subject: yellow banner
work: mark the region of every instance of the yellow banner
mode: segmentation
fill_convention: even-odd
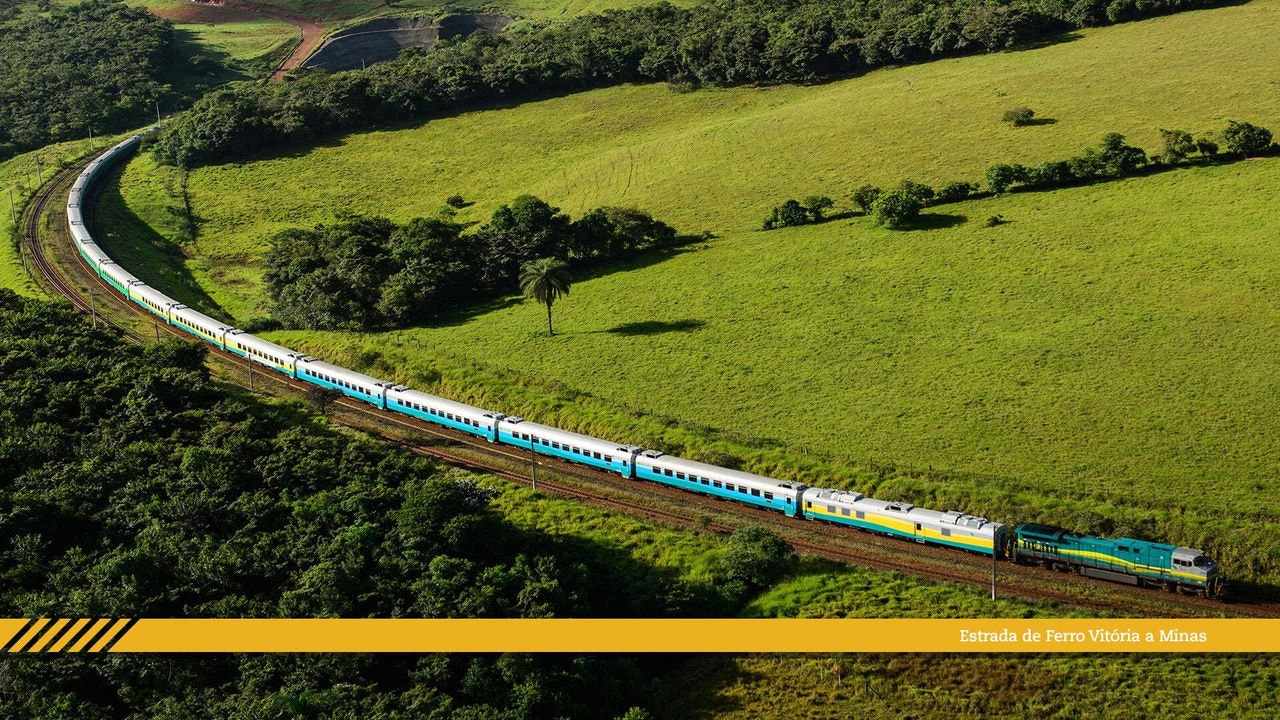
[[[192,619],[44,618],[0,620],[0,651],[8,653],[85,652],[557,652],[576,653],[721,652],[726,653],[805,652],[1280,652],[1280,619],[983,620],[927,619],[713,619],[709,620],[655,619],[446,620],[391,619]]]

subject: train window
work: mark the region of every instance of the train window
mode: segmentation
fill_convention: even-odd
[[[758,489],[752,488],[751,491],[751,495],[757,497],[761,495],[760,491]]]
[[[785,501],[788,505],[792,504],[792,499],[788,497]]]
[[[610,455],[604,455],[604,460],[608,463],[612,463],[614,458]]]
[[[560,449],[560,445],[558,441],[554,441],[550,444],[553,448],[554,449]]]
[[[738,486],[737,491],[741,494],[748,494],[748,489],[744,486]]]
[[[846,517],[850,517],[850,510],[847,508],[842,508],[841,510],[841,514]]]
[[[862,511],[856,511],[854,516],[858,519],[865,519],[865,513]]]
[[[663,469],[663,474],[668,477],[672,477],[673,475],[673,471],[669,469]]]
[[[942,536],[946,537],[950,537],[951,533],[950,529],[944,528],[941,531]]]
[[[773,500],[773,494],[770,492],[764,492],[764,498],[767,500]]]
[[[730,491],[734,491],[736,489],[734,485],[730,483],[725,483],[725,488]]]
[[[836,510],[836,509],[834,505],[828,505],[826,506],[827,512],[835,514]]]
[[[1118,549],[1123,552],[1128,552],[1130,548],[1122,546],[1119,546]]]
[[[806,509],[811,509],[812,507],[812,503],[808,501],[806,501],[805,505]]]
[[[573,453],[577,454],[581,454],[582,452],[579,447],[574,446],[573,445],[571,449]]]
[[[722,488],[722,483],[719,481],[713,481],[713,487],[718,488]]]
[[[701,484],[705,485],[709,485],[710,483],[708,479],[706,478],[700,478],[700,480]]]
[[[675,475],[677,478],[682,480],[686,479],[684,473],[682,472],[676,472]]]
[[[592,453],[593,457],[598,460],[601,459],[601,453],[597,451],[596,451]]]

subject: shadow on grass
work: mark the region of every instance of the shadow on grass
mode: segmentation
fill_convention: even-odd
[[[952,228],[966,223],[968,219],[967,216],[942,213],[923,213],[914,221],[910,227],[903,230],[928,230]]]
[[[694,319],[683,319],[669,322],[655,320],[627,323],[613,327],[604,332],[626,336],[643,336],[674,332],[688,332],[699,329],[705,326],[705,321]]]
[[[129,272],[147,284],[183,304],[222,322],[229,322],[230,315],[204,290],[191,274],[185,264],[186,255],[181,247],[157,232],[131,210],[120,193],[119,176],[121,169],[117,168],[108,182],[98,184],[92,213],[89,219],[93,236],[103,250]]]

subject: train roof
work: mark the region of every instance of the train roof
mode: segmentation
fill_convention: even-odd
[[[658,451],[646,450],[637,457],[637,463],[652,466],[660,465],[664,468],[691,473],[712,479],[719,479],[742,483],[754,483],[767,488],[779,488],[798,492],[807,488],[803,483],[784,481],[769,477],[727,468],[662,453]]]
[[[560,442],[568,441],[570,445],[575,445],[611,453],[621,453],[628,456],[639,448],[621,443],[614,442],[537,423],[513,416],[503,418],[503,423],[508,426],[516,427],[522,432],[526,432],[541,439],[556,440]]]
[[[404,386],[394,385],[387,393],[388,397],[413,402],[436,409],[477,418],[493,417],[495,413],[479,408],[450,400],[412,389]],[[387,381],[376,381],[385,383]]]

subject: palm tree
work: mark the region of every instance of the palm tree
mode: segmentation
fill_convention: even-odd
[[[553,302],[560,297],[568,294],[572,280],[565,261],[552,257],[531,260],[522,265],[519,280],[524,297],[533,298],[546,305],[549,335],[554,335],[551,310]]]

